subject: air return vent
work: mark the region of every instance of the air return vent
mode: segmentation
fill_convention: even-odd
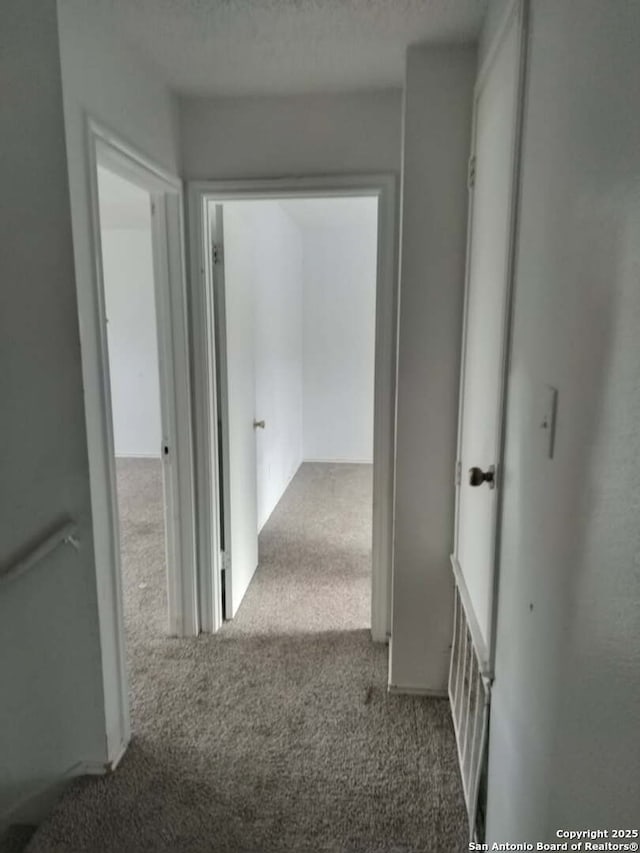
[[[456,584],[455,592],[453,637],[448,688],[464,793],[469,819],[470,841],[483,841],[478,837],[477,824],[480,779],[487,743],[491,681],[482,671],[479,657],[472,640],[463,604]]]

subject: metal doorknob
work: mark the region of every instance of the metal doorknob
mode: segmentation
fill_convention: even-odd
[[[495,466],[490,466],[486,472],[478,467],[473,467],[469,469],[469,484],[473,487],[477,487],[486,482],[490,488],[495,488]]]
[[[265,428],[265,420],[254,420],[253,424],[254,428],[258,428],[263,429]]]

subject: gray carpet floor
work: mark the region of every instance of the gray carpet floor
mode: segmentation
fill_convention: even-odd
[[[109,777],[78,779],[30,842],[28,853],[165,853],[404,853],[453,853],[467,848],[466,820],[447,702],[386,693],[387,648],[372,644],[369,636],[371,468],[359,465],[303,465],[260,535],[260,565],[235,620],[214,636],[182,641],[165,636],[166,606],[160,463],[128,460],[118,463],[119,493],[123,523],[125,610],[131,690],[132,742],[118,770]]]

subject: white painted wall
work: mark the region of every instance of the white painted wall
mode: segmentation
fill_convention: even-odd
[[[154,285],[150,204],[148,193],[129,184],[127,192],[139,195],[136,220],[129,216],[130,227],[115,227],[121,214],[121,221],[127,221],[125,206],[117,209],[111,199],[111,212],[105,209],[103,190],[108,183],[117,191],[123,180],[100,168],[101,221],[109,223],[101,232],[109,357],[115,454],[122,457],[159,457],[162,437],[156,311]]]
[[[151,233],[150,229],[105,229],[102,234],[102,242],[108,325],[108,337],[115,453],[120,457],[159,457],[162,438],[157,337],[152,259]]]
[[[266,429],[256,431],[258,476],[258,524],[260,529],[270,515],[299,466],[302,458],[302,415],[303,407],[302,384],[302,244],[299,230],[275,201],[256,204],[255,240],[256,288],[256,418],[266,420]]]
[[[363,208],[363,224],[313,227],[303,228],[304,323],[303,437],[304,459],[322,461],[373,462],[373,423],[377,234],[376,199],[359,201]]]
[[[640,113],[636,108],[640,86],[640,7],[636,2],[585,0],[577,7],[552,0],[532,2],[512,357],[508,402],[496,672],[491,715],[488,818],[488,840],[551,841],[558,828],[632,828],[637,826],[640,780],[638,741],[640,697],[640,602],[638,495],[640,476],[640,240]],[[559,388],[555,459],[542,459],[537,402],[546,383]]]
[[[80,333],[83,349],[82,368],[85,400],[97,405],[100,379],[95,341],[98,337],[95,321],[97,313],[93,295],[94,266],[91,254],[89,184],[85,120],[88,113],[168,170],[175,173],[179,166],[176,103],[153,69],[148,68],[121,42],[112,18],[109,4],[87,3],[82,0],[58,0],[58,22],[71,208]],[[86,662],[73,668],[77,683],[91,685],[92,693],[78,706],[83,728],[89,727],[93,734],[91,741],[77,745],[79,757],[102,763],[115,756],[122,747],[122,722],[116,692],[112,686],[117,678],[117,649],[112,639],[115,635],[107,615],[114,590],[108,575],[114,559],[109,540],[99,534],[100,527],[94,527],[92,536],[88,532],[83,549],[87,563],[76,588],[74,609],[66,623],[71,631],[82,630],[89,623],[81,642]],[[92,477],[103,476],[107,461],[101,453],[101,420],[87,422]],[[105,524],[110,510],[103,496],[94,489],[91,496],[91,514]],[[51,596],[51,612],[62,612],[63,589]],[[94,575],[91,556],[92,546],[98,563],[98,584]],[[97,597],[106,605],[101,622],[97,614]],[[32,38],[26,36],[15,44],[20,50]],[[89,525],[91,516],[87,510],[84,523]],[[57,644],[50,639],[50,647],[55,650]],[[65,427],[69,429],[70,418],[65,418]]]
[[[376,172],[398,172],[400,167],[401,99],[400,89],[365,93],[279,97],[237,98],[180,98],[181,145],[185,178],[236,178]]]
[[[258,528],[263,526],[304,458],[325,461],[372,462],[377,210],[375,199],[335,200],[305,200],[234,202],[224,204],[226,289],[237,287],[253,293],[253,338],[255,373],[255,418],[266,422],[266,430],[256,430],[257,458]]]
[[[253,292],[254,304],[253,338],[255,373],[255,418],[266,422],[265,430],[256,430],[258,530],[264,525],[302,461],[302,243],[299,229],[276,201],[231,202],[224,205],[226,289],[246,286]],[[238,281],[238,276],[248,278],[250,282]]]
[[[408,50],[404,121],[401,262],[396,429],[396,458],[392,633],[390,661],[390,684],[399,689],[411,688],[442,693],[446,691],[451,638],[453,585],[449,557],[453,547],[454,481],[467,210],[466,173],[470,142],[472,95],[476,69],[476,52],[469,47],[417,47]]]
[[[0,573],[66,516],[76,520],[81,551],[64,546],[31,572],[0,588],[0,824],[22,803],[14,818],[31,821],[41,816],[31,797],[57,780],[80,761],[104,756],[104,719],[97,621],[86,438],[64,130],[56,9],[54,0],[9,0],[3,2],[0,32],[0,77],[3,87],[0,115],[2,205],[0,209],[0,376],[2,448],[0,502]]]

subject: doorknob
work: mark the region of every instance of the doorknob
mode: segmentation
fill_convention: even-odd
[[[253,424],[254,428],[258,428],[263,429],[265,428],[265,420],[254,420]]]
[[[491,465],[486,472],[478,467],[473,467],[469,469],[469,483],[473,488],[481,485],[485,482],[488,484],[490,489],[495,488],[495,466]]]

